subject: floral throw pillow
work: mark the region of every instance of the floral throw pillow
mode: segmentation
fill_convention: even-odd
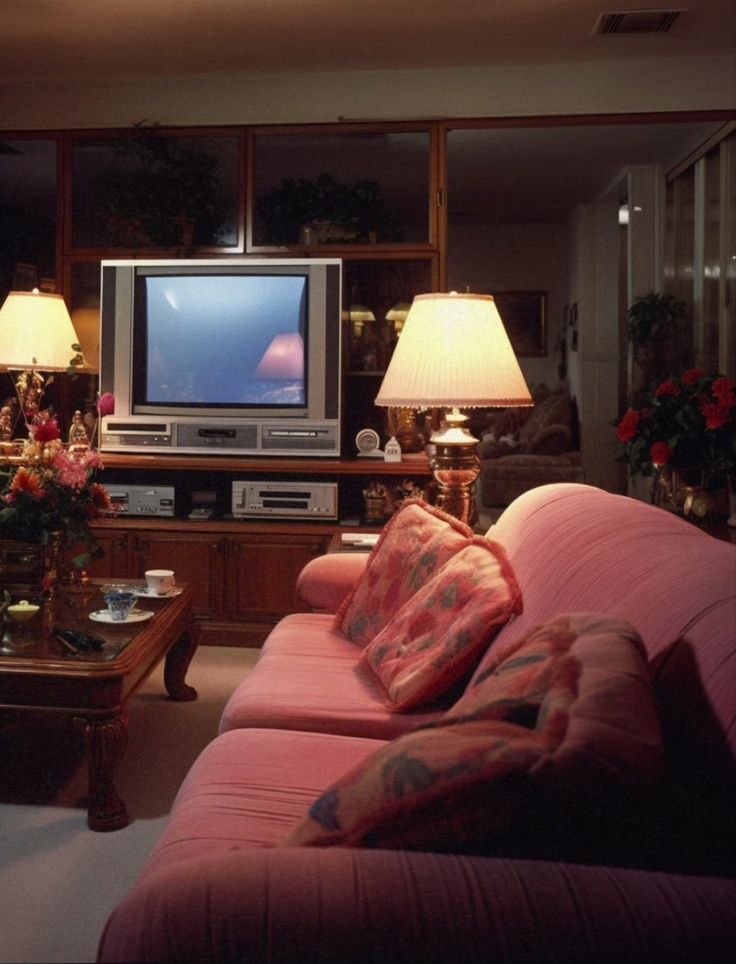
[[[395,614],[364,649],[362,660],[375,674],[383,685],[391,708],[398,711],[411,709],[434,700],[471,672],[495,632],[522,609],[521,593],[503,547],[477,535],[447,561]]]
[[[485,852],[488,842],[524,825],[524,776],[548,749],[545,736],[530,729],[501,721],[479,721],[413,731],[387,744],[339,780],[315,801],[306,817],[293,829],[284,842],[287,846],[339,846],[459,852]]]
[[[372,551],[361,579],[345,599],[335,615],[335,627],[362,647],[370,642],[396,612],[442,565],[473,538],[472,530],[458,520],[419,499],[407,500],[386,525]]]
[[[548,859],[589,859],[616,841],[624,816],[634,815],[637,828],[662,771],[663,751],[655,701],[640,639],[628,624],[592,614],[562,616],[529,634],[495,672],[477,684],[489,699],[474,694],[473,702],[463,699],[439,722],[415,730],[388,743],[334,783],[317,800],[284,842],[289,845],[350,846],[515,855]],[[526,695],[534,709],[520,724],[518,707]]]

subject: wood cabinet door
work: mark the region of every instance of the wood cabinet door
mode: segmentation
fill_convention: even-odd
[[[329,533],[263,533],[233,537],[228,540],[227,551],[225,598],[226,611],[229,618],[264,623],[275,623],[283,616],[301,609],[297,601],[295,589],[297,577],[306,563],[325,552],[331,537]]]
[[[175,570],[177,582],[192,584],[195,592],[193,607],[194,615],[199,618],[219,618],[223,612],[223,562],[225,539],[214,533],[200,533],[178,532],[161,529],[153,529],[145,533],[135,533],[132,537],[133,541],[132,560],[134,570],[130,576],[143,578],[146,569],[163,568]]]
[[[137,574],[130,571],[130,537],[126,532],[118,531],[95,529],[95,536],[102,551],[102,555],[91,559],[88,570],[92,577],[105,578],[126,578]]]

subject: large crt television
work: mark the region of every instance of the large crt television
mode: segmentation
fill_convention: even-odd
[[[100,442],[102,451],[285,456],[336,456],[340,450],[340,389],[341,261],[336,259],[243,259],[211,260],[127,260],[102,262],[101,300],[100,392],[114,395],[114,413],[102,419]]]

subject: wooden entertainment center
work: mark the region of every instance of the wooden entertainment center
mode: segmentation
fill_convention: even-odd
[[[372,458],[296,459],[131,455],[103,454],[105,469],[100,478],[104,482],[129,480],[130,484],[173,484],[178,494],[175,517],[120,517],[95,521],[94,528],[105,555],[90,567],[93,576],[141,578],[147,568],[172,568],[180,581],[194,586],[193,608],[200,644],[260,646],[271,628],[281,617],[300,608],[294,592],[297,575],[307,562],[325,552],[336,533],[359,529],[376,529],[362,522],[362,489],[374,478],[390,489],[409,477],[419,486],[432,478],[426,458],[413,458],[394,463]],[[358,525],[341,525],[338,520],[329,521],[222,518],[233,479],[335,479],[339,492],[339,519],[359,518]],[[191,490],[196,487],[214,489],[218,495],[218,518],[193,521],[186,517]]]

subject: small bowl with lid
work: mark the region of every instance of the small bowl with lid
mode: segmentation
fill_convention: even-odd
[[[22,600],[7,607],[7,611],[12,618],[19,622],[24,622],[30,620],[40,609],[39,605],[32,603],[27,600]]]

